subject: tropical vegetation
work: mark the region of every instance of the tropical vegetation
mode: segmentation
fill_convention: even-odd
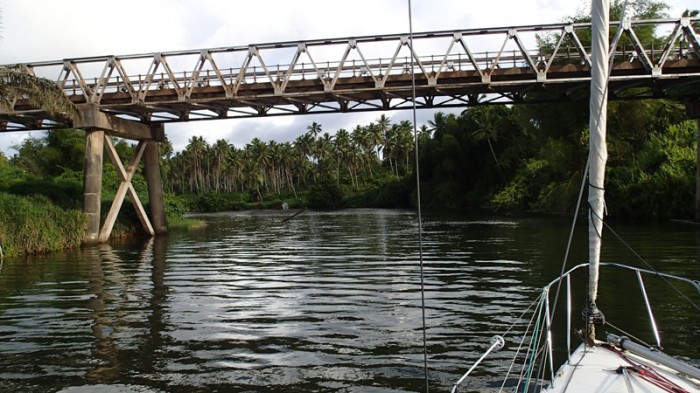
[[[75,208],[73,197],[59,198],[65,193],[62,187],[47,187],[45,193],[52,193],[65,205],[53,204],[49,198],[38,193],[29,193],[24,197],[19,196],[28,191],[21,184],[29,179],[20,165],[10,165],[6,157],[0,152],[0,254],[14,255],[32,252],[41,252],[78,246],[83,238],[85,219],[81,211]],[[55,83],[32,75],[25,67],[20,65],[12,67],[0,67],[0,109],[7,112],[12,110],[12,103],[15,98],[21,97],[26,99],[33,105],[49,113],[75,119],[80,116],[77,108],[63,93]],[[58,175],[57,171],[44,171],[42,175]],[[37,179],[31,179],[44,184],[51,181]],[[59,134],[47,136],[52,139],[59,139]],[[13,194],[8,193],[13,186],[18,186]],[[25,161],[30,158],[26,155],[21,155]],[[31,153],[35,153],[37,149],[30,149]]]

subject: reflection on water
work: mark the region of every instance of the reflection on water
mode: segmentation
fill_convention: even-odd
[[[204,216],[210,226],[188,234],[154,239],[142,244],[105,245],[84,250],[24,260],[7,260],[0,267],[0,391],[76,391],[109,385],[117,391],[303,391],[392,392],[424,390],[416,217],[411,211],[359,210],[327,213],[307,212],[283,224],[286,212],[245,212]],[[424,220],[424,246],[429,361],[431,390],[446,391],[488,344],[491,335],[504,331],[536,296],[538,289],[557,274],[565,246],[568,221],[556,219],[499,219],[429,215]],[[700,247],[700,231],[693,227],[669,226],[657,228],[624,227],[622,231],[658,268],[697,279],[700,275],[697,251]],[[681,342],[665,346],[669,352],[690,346],[690,358],[699,359],[700,334],[692,310],[682,307],[672,292],[653,288],[650,294],[659,303],[660,320],[665,332]],[[481,392],[488,388],[486,378],[507,368],[508,349],[487,360],[480,377],[466,388]],[[621,247],[607,243],[604,255],[629,261]],[[606,315],[621,314],[623,318],[635,322],[624,305],[617,309],[605,308]],[[585,245],[576,245],[574,255],[585,252]],[[626,283],[612,283],[619,291]]]

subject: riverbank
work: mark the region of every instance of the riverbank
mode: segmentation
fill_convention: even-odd
[[[5,257],[16,257],[27,255],[42,254],[55,251],[78,248],[81,246],[85,233],[86,218],[81,210],[73,208],[64,208],[53,202],[47,197],[42,195],[20,196],[0,191],[0,246]],[[119,216],[111,238],[126,238],[140,235],[140,224],[131,205],[127,203]],[[205,226],[205,221],[183,217],[185,210],[172,203],[166,213],[169,230],[185,230]],[[103,201],[103,211],[107,212],[111,201]]]
[[[31,195],[17,195],[0,191],[0,244],[6,257],[39,254],[55,251],[80,247],[85,233],[86,219],[81,210],[70,206],[80,206],[74,191],[69,198],[71,203],[57,203],[47,196],[37,194]],[[408,207],[407,200],[405,204],[390,203],[377,202],[376,190],[354,189],[344,188],[332,183],[322,183],[297,192],[286,192],[262,194],[248,193],[214,193],[181,195],[165,194],[165,207],[169,231],[189,230],[206,226],[204,221],[184,216],[188,212],[204,213],[225,211],[282,209],[283,205],[292,210],[304,208],[328,209],[347,207]],[[127,203],[123,205],[112,233],[112,239],[140,236],[141,225],[132,205]],[[101,207],[104,215],[111,205],[111,200],[104,200]]]
[[[185,217],[186,213],[207,213],[248,210],[279,210],[285,207],[293,211],[305,208],[318,210],[346,208],[376,208],[409,209],[414,207],[415,199],[413,179],[406,177],[398,180],[387,181],[372,187],[354,187],[339,185],[333,182],[323,182],[293,191],[270,192],[262,194],[256,192],[187,194],[183,195],[165,194],[165,208],[169,231],[185,231],[206,226],[206,222],[190,217]],[[85,218],[81,210],[70,206],[79,206],[79,201],[74,194],[68,203],[57,203],[47,196],[38,195],[22,196],[0,192],[0,243],[6,256],[11,257],[43,253],[79,247],[84,237]],[[112,233],[112,239],[135,237],[142,235],[141,225],[132,204],[123,205]],[[424,194],[423,207],[427,209],[462,211],[475,209],[504,212],[496,206],[467,207],[463,206],[453,206],[437,203],[434,194]],[[109,209],[112,201],[104,199],[102,207],[103,216]],[[513,212],[544,214],[543,211],[514,209]]]
[[[43,253],[56,250],[79,247],[83,238],[86,219],[81,211],[74,209],[63,209],[53,204],[47,197],[38,195],[29,197],[23,197],[0,192],[0,241],[2,245],[4,255],[9,257],[30,254]]]

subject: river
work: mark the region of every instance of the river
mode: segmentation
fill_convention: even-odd
[[[289,211],[257,211],[202,215],[207,227],[143,242],[130,241],[24,259],[5,259],[0,266],[0,392],[411,392],[424,391],[422,319],[417,218],[414,212],[387,210],[348,210],[331,212],[308,211],[288,221]],[[431,391],[446,391],[488,346],[491,335],[499,333],[534,300],[540,287],[559,275],[570,225],[568,217],[514,217],[428,213],[423,218],[423,248],[428,364]],[[614,229],[655,268],[700,280],[700,226],[668,223],[661,225],[618,224]],[[700,325],[697,311],[686,305],[674,292],[649,286],[651,299],[669,354],[683,353],[696,366],[700,359]],[[484,391],[495,386],[488,380],[507,367],[508,348],[488,359],[463,391]],[[638,299],[636,282],[603,280],[602,296]],[[640,266],[625,246],[607,233],[602,257]],[[609,319],[621,320],[624,328],[637,323],[630,306],[599,304]],[[585,262],[585,230],[577,230],[571,262]],[[644,325],[642,336],[651,341],[650,331]],[[697,304],[700,295],[686,291]]]

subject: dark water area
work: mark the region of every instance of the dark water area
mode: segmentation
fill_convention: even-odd
[[[287,222],[283,222],[291,213],[280,211],[236,212],[202,216],[208,227],[143,242],[120,243],[25,259],[5,259],[0,267],[0,392],[154,392],[424,392],[422,319],[417,216],[411,211],[351,210],[332,212],[306,212]],[[429,381],[431,391],[447,391],[489,345],[490,336],[504,332],[539,294],[540,288],[559,274],[569,231],[570,219],[557,217],[504,217],[429,213],[424,216],[423,249]],[[614,229],[656,269],[700,280],[700,226],[669,223],[662,225],[617,225]],[[684,357],[697,365],[700,359],[700,314],[661,282],[646,282],[667,353]],[[652,341],[636,281],[607,278],[603,270],[600,304],[608,318]],[[487,391],[497,386],[490,380],[507,369],[513,344],[488,358],[462,391]],[[627,248],[607,233],[602,258],[641,266]],[[586,262],[585,229],[577,230],[570,264]],[[524,327],[518,324],[506,338],[514,342]],[[700,295],[686,288],[681,291],[698,303]]]

